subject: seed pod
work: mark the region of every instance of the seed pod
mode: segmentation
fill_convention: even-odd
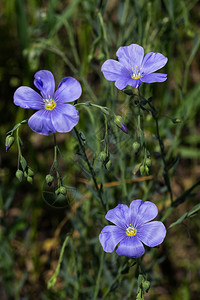
[[[109,170],[111,166],[111,161],[110,160],[105,164],[107,165],[105,165],[107,170]]]
[[[152,164],[152,162],[150,158],[147,158],[146,160],[146,164],[149,168]]]
[[[23,176],[23,172],[22,171],[18,169],[16,172],[16,174],[15,174],[17,178],[20,182],[22,182]]]
[[[144,175],[144,171],[145,171],[144,165],[143,164],[140,168],[140,174],[143,175]]]
[[[46,179],[45,177],[46,182],[50,187],[52,183],[54,179],[55,178],[51,175],[50,174],[46,175]]]
[[[63,186],[61,186],[60,188],[60,192],[63,196],[64,195],[67,193],[67,189]]]
[[[137,142],[134,142],[132,146],[134,151],[137,152],[139,150],[140,146],[141,145]]]
[[[27,176],[27,182],[31,183],[32,185],[33,179],[33,178],[29,176]]]
[[[34,173],[32,169],[28,167],[28,176],[33,177],[34,175]]]

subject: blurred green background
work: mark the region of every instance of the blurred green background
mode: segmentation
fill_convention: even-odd
[[[120,270],[126,259],[115,254],[104,254],[97,237],[105,224],[103,209],[94,196],[93,184],[84,161],[79,152],[77,141],[72,134],[57,134],[57,140],[62,154],[59,158],[59,166],[69,193],[69,204],[60,209],[48,204],[44,192],[47,188],[44,180],[50,169],[53,159],[53,136],[42,136],[31,131],[27,125],[21,125],[20,136],[23,142],[22,152],[35,174],[32,186],[25,180],[20,183],[15,177],[17,166],[17,149],[16,142],[7,154],[4,147],[6,133],[17,123],[31,116],[33,112],[16,107],[13,103],[13,92],[21,85],[33,86],[34,72],[43,69],[49,70],[54,74],[57,84],[64,76],[72,76],[79,80],[84,91],[79,102],[89,101],[109,107],[117,114],[123,117],[129,131],[128,137],[117,128],[112,119],[109,124],[109,146],[111,166],[108,171],[98,159],[98,155],[104,148],[104,119],[97,109],[78,107],[81,116],[78,128],[85,135],[85,147],[88,158],[93,161],[98,183],[104,183],[104,196],[108,208],[112,208],[119,203],[129,203],[133,199],[151,200],[158,205],[160,218],[171,203],[163,179],[163,169],[161,160],[158,156],[159,146],[155,136],[155,125],[151,115],[144,113],[143,122],[146,143],[151,154],[152,164],[149,178],[143,178],[135,169],[142,159],[142,154],[136,156],[131,146],[135,139],[135,122],[134,108],[130,106],[129,97],[115,88],[113,83],[106,81],[100,70],[104,61],[109,58],[116,59],[116,52],[119,47],[135,43],[142,45],[146,52],[159,52],[168,57],[168,62],[163,72],[168,74],[168,81],[161,83],[142,86],[142,94],[147,97],[153,96],[154,105],[159,109],[159,120],[160,132],[165,144],[166,159],[172,166],[170,173],[174,200],[180,196],[200,178],[199,152],[200,138],[199,130],[200,108],[200,71],[199,67],[200,55],[199,49],[200,41],[200,3],[195,0],[157,0],[151,1],[89,0],[42,0],[1,0],[0,5],[0,109],[1,116],[0,139],[1,144],[0,169],[0,216],[1,220],[0,235],[0,299],[43,299],[135,299],[137,288],[137,271],[133,266],[127,273]],[[200,242],[200,224],[198,215],[169,230],[165,242],[158,249],[148,250],[143,260],[144,266],[152,285],[145,299],[163,300],[174,299],[195,300],[199,299],[200,260],[199,256]],[[177,207],[165,222],[167,227],[200,201],[200,194],[197,186],[183,204]],[[47,283],[56,268],[62,243],[69,232],[73,234],[67,243],[60,274],[54,287],[47,290]],[[174,124],[168,117],[181,119],[181,123]]]

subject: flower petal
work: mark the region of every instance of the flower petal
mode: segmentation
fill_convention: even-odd
[[[113,252],[118,243],[124,238],[126,237],[125,231],[116,226],[112,225],[108,225],[103,228],[99,236],[99,240],[102,246],[104,251],[109,253]]]
[[[138,227],[147,222],[150,221],[156,217],[158,213],[158,210],[155,204],[149,201],[143,201],[139,199],[137,200],[133,200],[130,205],[130,217],[131,221],[130,222],[134,228],[138,228]]]
[[[78,112],[74,106],[69,104],[57,104],[55,108],[52,110],[52,114],[51,117],[52,123],[57,132],[68,132],[72,130],[74,126],[76,126],[79,120],[79,116]]]
[[[135,236],[133,237],[128,237],[122,240],[119,245],[116,251],[117,254],[121,256],[134,257],[139,257],[143,255],[145,251],[144,247],[140,240]]]
[[[129,79],[128,84],[129,85],[135,88],[138,88],[141,84],[141,79]]]
[[[116,207],[108,211],[105,217],[107,220],[124,229],[129,223],[129,209],[127,205],[123,204],[118,204]]]
[[[161,53],[157,53],[151,52],[145,55],[142,65],[142,71],[143,71],[145,75],[152,73],[158,70],[163,67],[167,63],[168,59],[163,55]]]
[[[52,111],[51,111],[44,109],[39,111],[38,111],[31,116],[28,121],[28,124],[32,130],[40,134],[47,135],[48,135],[51,133],[55,133],[56,131],[52,124],[51,119],[51,117]]]
[[[153,221],[142,225],[137,231],[137,237],[146,245],[150,247],[153,247],[158,245],[162,243],[166,235],[166,229],[163,223],[159,221]]]
[[[144,49],[140,46],[136,44],[131,44],[131,45],[119,48],[116,54],[120,63],[128,69],[131,70],[137,66],[141,66],[144,55]]]
[[[30,87],[22,86],[15,91],[14,96],[14,103],[19,106],[26,109],[34,109],[38,110],[44,108],[44,103],[42,97]]]
[[[45,70],[41,70],[37,72],[34,77],[35,78],[34,83],[34,84],[40,91],[43,97],[43,98],[47,99],[49,98],[53,98],[54,93],[55,89],[55,82],[53,74],[49,71]]]
[[[81,95],[82,93],[82,89],[80,84],[75,78],[71,77],[66,77],[62,79],[62,80],[59,84],[54,96],[57,103],[62,103],[71,102],[78,99]]]
[[[118,78],[115,83],[115,86],[120,90],[124,89],[128,84],[128,83],[130,79],[131,78],[126,78],[120,77],[122,78]]]
[[[153,73],[146,75],[143,77],[141,79],[142,82],[150,83],[157,82],[162,82],[166,80],[167,78],[167,74],[159,73]]]
[[[115,81],[119,79],[124,80],[130,79],[131,75],[129,70],[128,70],[119,62],[115,60],[109,59],[105,61],[101,68],[101,70],[103,73],[105,78],[110,81]]]

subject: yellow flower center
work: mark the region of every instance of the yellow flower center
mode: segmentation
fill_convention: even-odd
[[[50,98],[50,97],[49,95],[49,99],[43,99],[43,100],[45,104],[45,109],[49,110],[53,110],[55,108],[56,104],[54,100]]]
[[[135,236],[137,232],[137,228],[136,230],[131,224],[129,225],[127,225],[127,227],[126,232],[127,236]]]
[[[132,72],[131,78],[133,79],[137,79],[142,78],[141,69],[143,68],[137,69],[137,67],[136,65],[136,69],[133,69],[132,67],[133,74]]]

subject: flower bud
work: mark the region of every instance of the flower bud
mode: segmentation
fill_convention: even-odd
[[[132,146],[134,151],[137,152],[139,150],[140,146],[141,145],[137,142],[134,142]]]
[[[147,158],[146,160],[146,164],[149,168],[152,164],[152,162],[150,158]]]
[[[143,175],[144,175],[144,171],[145,171],[144,165],[143,164],[140,168],[140,174]]]
[[[145,172],[148,176],[149,172],[149,169],[147,165],[145,167]]]
[[[28,175],[26,171],[25,170],[23,174],[24,176],[25,177],[26,177],[27,179]]]
[[[50,187],[52,183],[54,179],[55,178],[51,175],[50,174],[46,175],[46,179],[45,177],[46,182]]]
[[[22,171],[18,169],[16,172],[16,174],[15,174],[18,180],[21,182],[23,178],[23,171]]]
[[[56,195],[59,195],[60,193],[60,188],[58,188],[55,192]]]
[[[128,130],[126,125],[122,123],[121,122],[121,127],[120,128],[124,133],[128,134]]]
[[[110,160],[105,164],[107,165],[105,165],[107,170],[109,170],[111,166],[111,161]]]
[[[60,188],[60,192],[63,196],[64,195],[67,193],[67,189],[63,186],[61,186]]]
[[[28,176],[33,177],[34,175],[34,173],[32,169],[28,167]]]
[[[115,124],[119,127],[121,128],[121,124],[123,121],[122,117],[118,115],[115,115],[114,120]]]
[[[10,149],[13,144],[15,139],[14,139],[13,135],[9,135],[6,137],[5,144],[6,148],[6,152]]]
[[[146,280],[143,280],[142,283],[142,285],[144,292],[148,292],[148,291],[150,287],[150,282]]]
[[[34,179],[30,176],[27,176],[27,182],[31,183],[32,185],[33,180]]]

